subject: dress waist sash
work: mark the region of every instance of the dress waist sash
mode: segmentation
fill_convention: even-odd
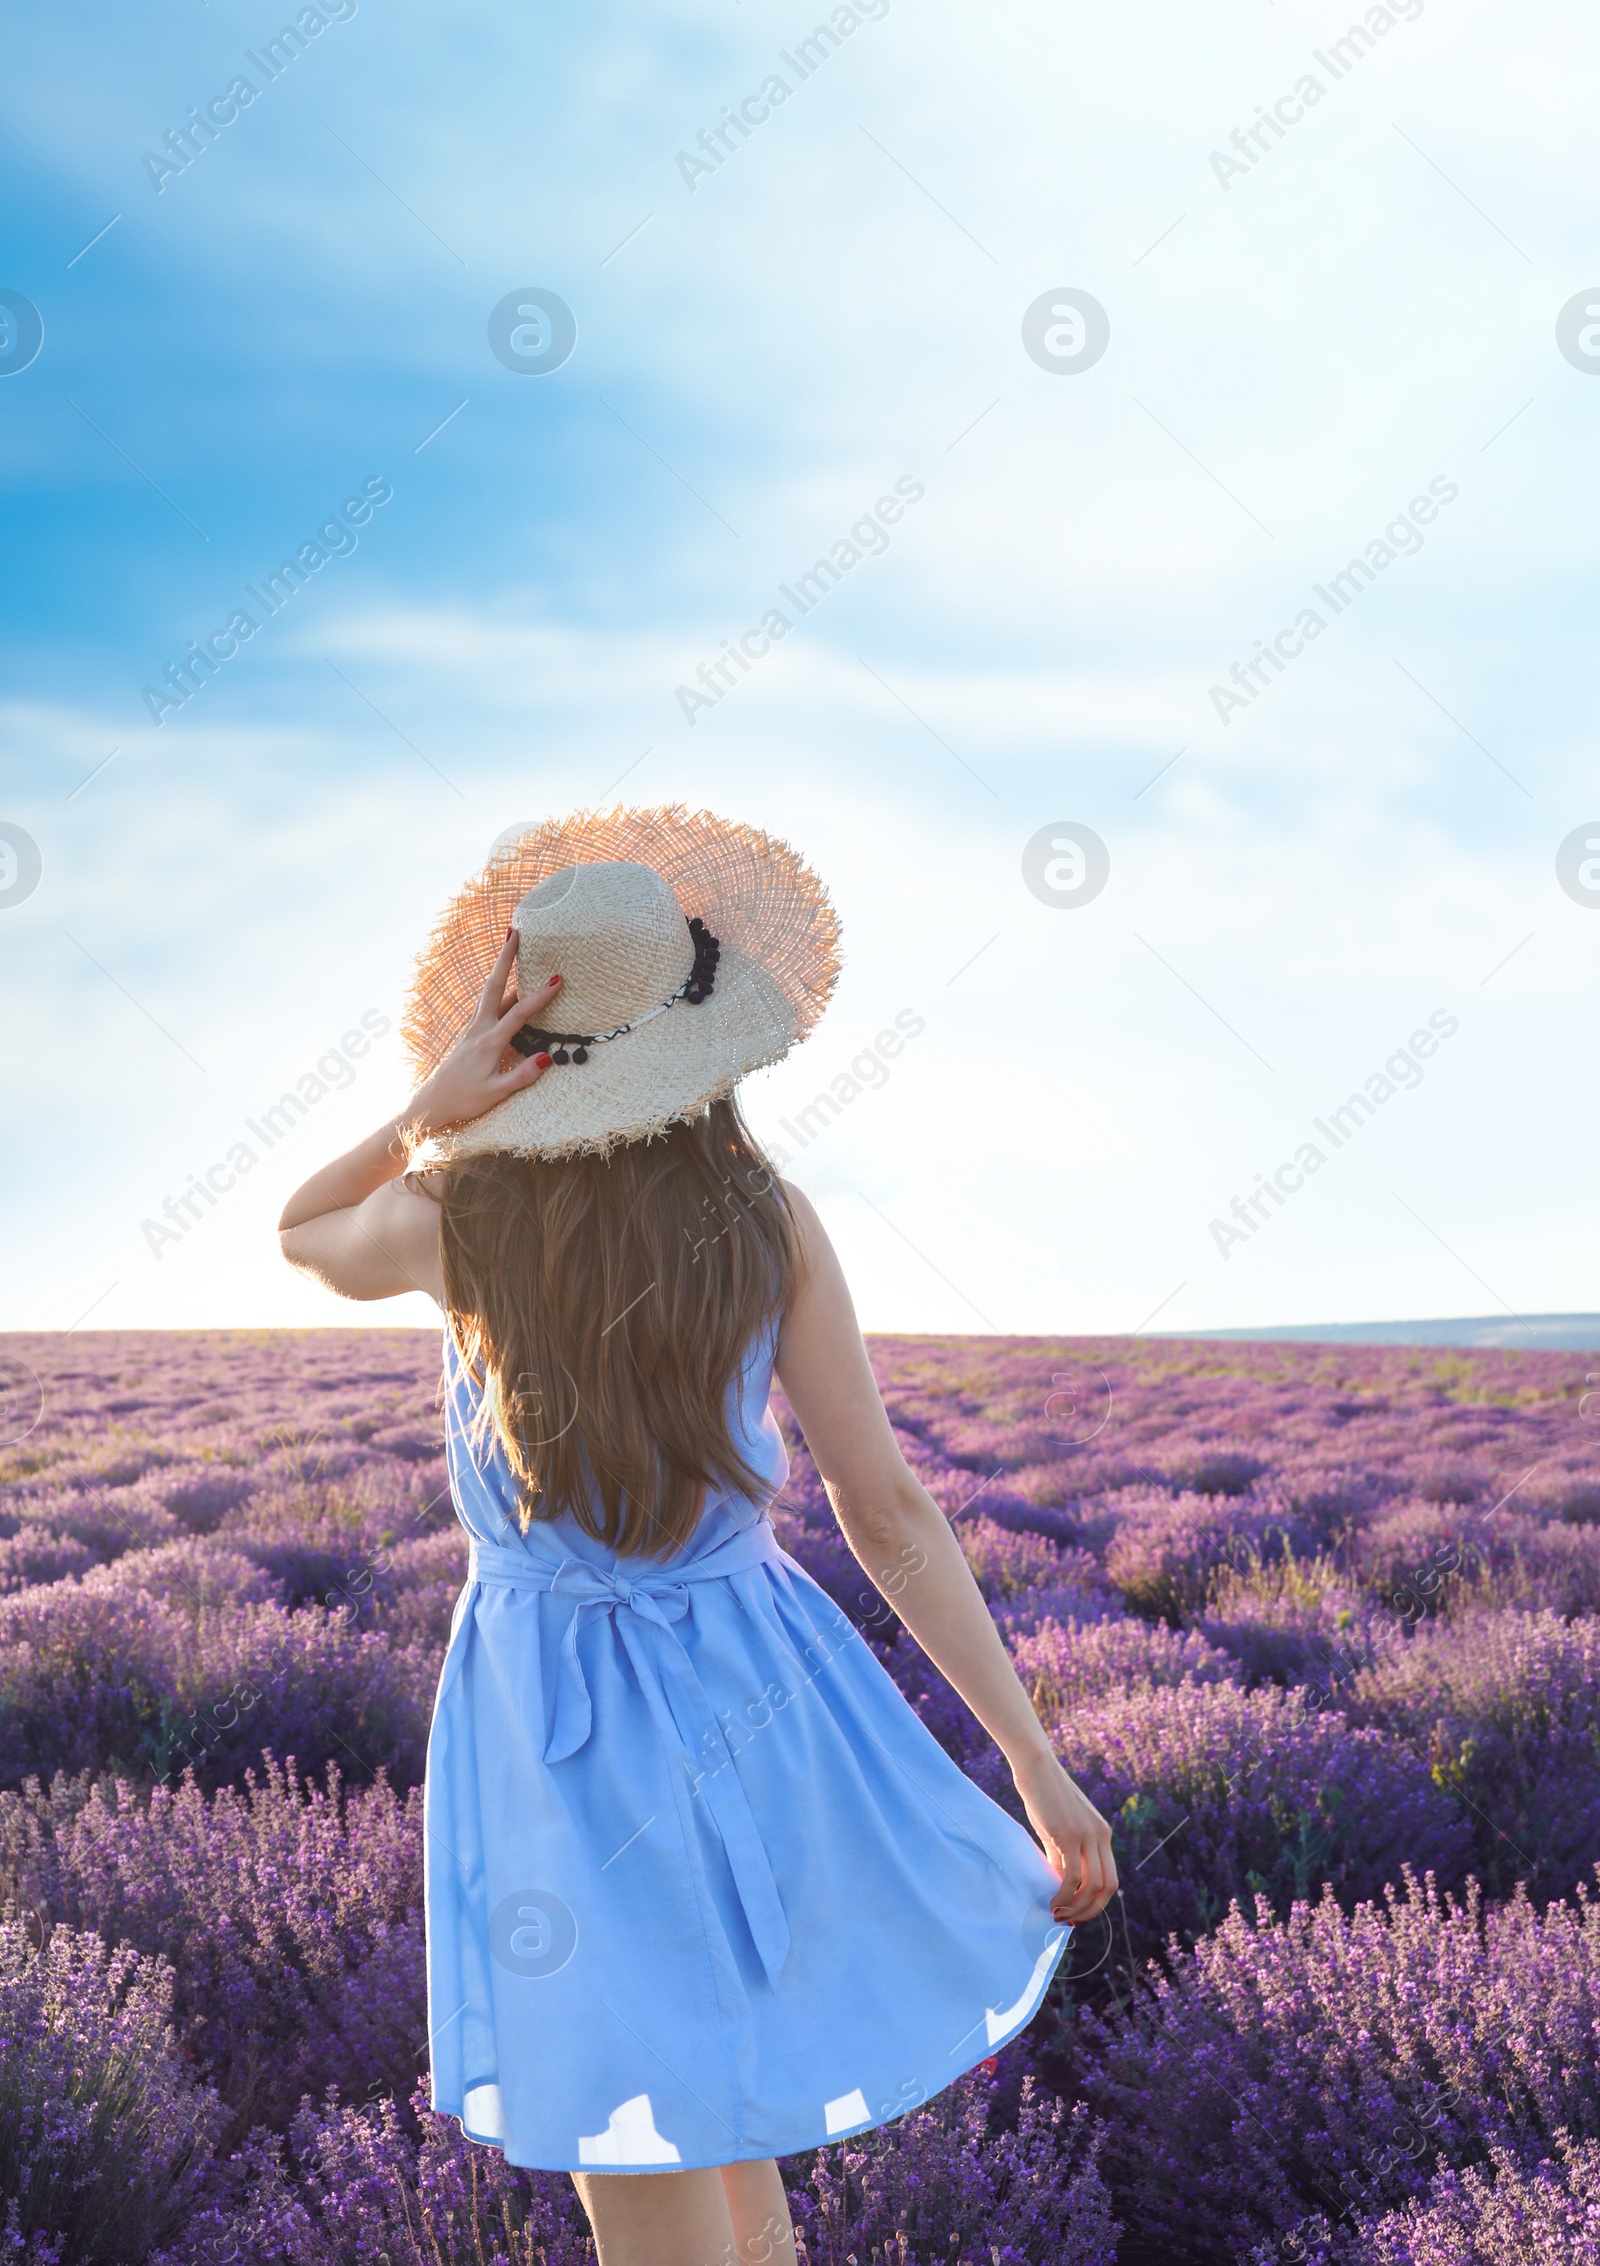
[[[563,1762],[585,1746],[593,1726],[592,1702],[577,1649],[581,1626],[598,1616],[609,1617],[661,1728],[684,1766],[691,1793],[703,1798],[723,1844],[750,1933],[769,1980],[775,1986],[789,1950],[789,1931],[768,1855],[712,1705],[674,1626],[689,1612],[690,1585],[786,1561],[770,1521],[764,1517],[696,1557],[668,1564],[639,1558],[608,1568],[574,1556],[547,1563],[516,1546],[471,1539],[468,1583],[545,1591],[574,1601],[560,1645],[552,1726],[542,1753],[547,1765]]]

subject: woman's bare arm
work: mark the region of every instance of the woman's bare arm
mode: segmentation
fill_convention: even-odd
[[[1109,1826],[1061,1767],[986,1606],[949,1521],[906,1464],[897,1446],[874,1379],[839,1261],[808,1198],[785,1182],[803,1243],[799,1279],[783,1319],[777,1350],[776,1371],[823,1481],[841,1531],[866,1574],[1004,1752],[1029,1819],[1062,1883],[1055,1906],[1058,1918],[1078,1922],[1098,1914],[1117,1889]]]
[[[465,1031],[402,1112],[310,1178],[289,1198],[280,1220],[280,1247],[288,1262],[342,1296],[365,1301],[422,1289],[444,1305],[437,1201],[400,1180],[414,1144],[429,1133],[469,1120],[542,1076],[552,1058],[541,1053],[502,1073],[498,1067],[516,1031],[551,1004],[560,976],[523,1001],[506,995],[516,958],[516,933],[511,929]]]
[[[394,1119],[323,1169],[292,1196],[279,1224],[280,1250],[291,1265],[341,1296],[371,1301],[421,1289],[444,1305],[437,1202],[399,1180],[406,1168],[405,1119]]]

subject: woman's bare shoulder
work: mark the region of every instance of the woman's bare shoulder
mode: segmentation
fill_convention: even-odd
[[[798,1185],[784,1177],[778,1183],[796,1227],[804,1256],[809,1257],[828,1244],[826,1232],[812,1201]]]

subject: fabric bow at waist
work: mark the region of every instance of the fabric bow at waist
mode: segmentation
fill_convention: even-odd
[[[676,1747],[720,1834],[747,1923],[769,1981],[775,1986],[789,1952],[789,1930],[766,1850],[709,1699],[673,1625],[689,1612],[689,1585],[780,1562],[785,1556],[769,1521],[763,1518],[698,1557],[671,1565],[642,1560],[609,1568],[575,1557],[545,1564],[522,1548],[472,1539],[467,1581],[550,1592],[575,1603],[561,1639],[552,1725],[542,1753],[546,1764],[560,1763],[584,1747],[593,1727],[593,1709],[578,1650],[580,1627],[598,1614],[610,1615],[658,1721]]]

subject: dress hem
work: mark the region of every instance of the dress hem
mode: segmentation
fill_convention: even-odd
[[[1068,1926],[1025,2014],[1001,2038],[987,2042],[918,2101],[913,2101],[889,2115],[782,2147],[748,2148],[741,2152],[664,2164],[625,2166],[578,2162],[534,2162],[509,2153],[510,2142],[486,2138],[467,2129],[462,2108],[429,2099],[434,2113],[454,2117],[464,2137],[475,2144],[496,2149],[510,2168],[560,2173],[587,2173],[606,2176],[637,2177],[661,2172],[719,2168],[736,2163],[785,2159],[861,2136],[894,2123],[927,2104],[963,2076],[1004,2049],[1035,2019],[1075,1932]]]

